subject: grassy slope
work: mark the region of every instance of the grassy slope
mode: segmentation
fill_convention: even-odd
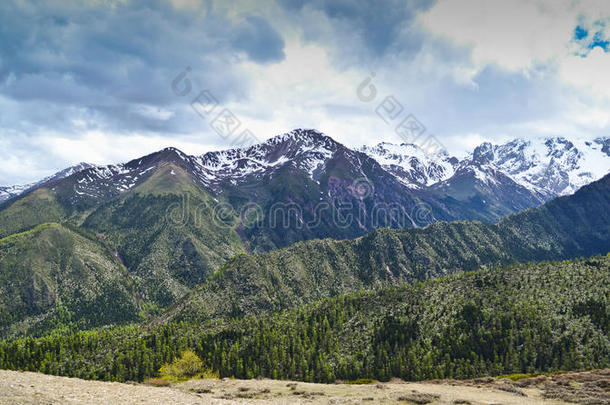
[[[120,323],[137,319],[138,310],[133,283],[125,268],[115,261],[109,252],[99,243],[61,225],[49,223],[40,225],[28,231],[10,236],[0,240],[0,336],[8,336],[50,329],[73,322],[82,327],[90,327],[112,323]]]
[[[214,218],[215,202],[210,195],[194,183],[190,176],[177,166],[169,164],[162,167],[144,183],[103,205],[92,213],[83,224],[85,228],[103,235],[106,241],[119,253],[125,264],[141,282],[143,293],[147,299],[163,306],[171,303],[194,286],[201,283],[216,269],[230,257],[244,250],[242,242],[232,226],[217,226],[220,222]]]
[[[65,209],[57,202],[54,192],[46,187],[42,187],[28,194],[23,197],[0,205],[0,238],[6,237],[12,234],[25,231],[40,224],[50,222],[58,222],[64,219],[67,214]]]

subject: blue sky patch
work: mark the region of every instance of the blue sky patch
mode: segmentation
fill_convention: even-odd
[[[579,26],[576,27],[574,31],[574,39],[579,40],[581,40],[587,37],[588,35],[588,30],[584,28],[579,25]]]
[[[593,40],[589,46],[590,50],[596,47],[600,47],[605,51],[607,52],[609,48],[610,42],[604,38],[603,33],[600,31],[595,34]]]
[[[610,51],[610,40],[607,39],[605,32],[606,25],[604,21],[598,20],[586,27],[585,24],[581,23],[574,29],[573,39],[581,46],[582,51],[577,53],[586,58],[590,50],[598,47],[602,49],[606,52]]]

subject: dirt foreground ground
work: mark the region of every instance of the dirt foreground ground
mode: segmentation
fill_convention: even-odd
[[[168,387],[157,387],[141,384],[126,384],[91,381],[32,373],[0,370],[0,404],[203,404],[413,404],[481,404],[494,405],[565,404],[573,403],[590,404],[610,404],[610,370],[604,370],[525,379],[514,382],[489,378],[464,381],[447,380],[418,383],[406,383],[399,381],[361,385],[331,384],[315,384],[270,380],[193,380]]]

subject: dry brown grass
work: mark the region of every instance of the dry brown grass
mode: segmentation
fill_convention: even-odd
[[[171,385],[169,381],[165,379],[159,378],[151,378],[144,381],[144,384],[157,387],[168,387]]]

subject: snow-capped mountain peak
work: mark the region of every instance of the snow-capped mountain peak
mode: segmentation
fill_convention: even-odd
[[[426,153],[425,151],[416,145],[407,143],[395,144],[384,142],[372,147],[366,146],[361,147],[359,150],[376,160],[382,167],[391,173],[402,183],[411,188],[420,188],[429,186],[449,178],[454,174],[458,159],[449,156],[445,153],[433,154]]]
[[[270,169],[290,164],[297,168],[307,171],[313,177],[314,171],[324,165],[325,163],[341,145],[322,133],[314,130],[298,129],[276,136],[262,143],[246,148],[232,149],[216,152],[209,152],[196,159],[202,172],[203,179],[219,181],[229,178],[236,181],[249,175],[262,173]]]
[[[599,138],[595,140],[569,140],[563,137],[548,137],[528,140],[522,139],[516,139],[501,145],[484,144],[475,149],[472,156],[473,161],[483,159],[493,164],[501,171],[508,175],[519,184],[547,199],[562,195],[572,194],[581,187],[606,175],[610,170],[610,154],[603,150],[609,138]]]

